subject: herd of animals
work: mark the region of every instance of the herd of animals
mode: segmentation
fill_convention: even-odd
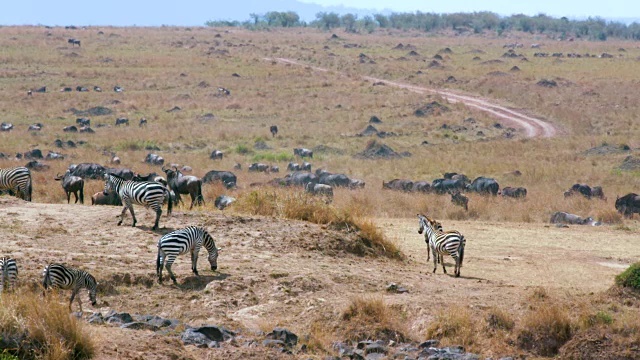
[[[124,205],[117,225],[122,224],[128,209],[132,217],[132,226],[137,226],[133,204],[141,205],[156,212],[153,230],[158,230],[163,204],[168,203],[167,214],[171,214],[173,204],[181,201],[180,194],[191,196],[190,209],[205,202],[202,192],[202,183],[220,182],[227,188],[237,187],[237,177],[232,172],[211,170],[201,179],[195,176],[182,174],[192,169],[186,166],[180,169],[175,165],[165,169],[164,159],[150,153],[144,161],[161,165],[166,178],[155,173],[144,175],[137,174],[129,169],[107,168],[97,164],[85,163],[70,166],[64,175],[56,175],[55,180],[60,181],[69,203],[72,192],[76,202],[84,203],[84,179],[105,180],[104,191],[92,195],[92,205]],[[500,187],[495,179],[481,176],[472,181],[463,174],[445,173],[444,177],[431,182],[396,179],[382,183],[382,188],[399,191],[444,194],[450,194],[452,202],[467,209],[469,200],[462,192],[472,192],[488,195],[518,198],[525,198],[528,191],[524,188]],[[162,283],[162,269],[166,268],[172,281],[177,282],[171,266],[179,254],[192,253],[192,272],[198,277],[197,264],[199,250],[203,245],[207,250],[211,270],[216,271],[219,250],[210,234],[202,227],[189,226],[164,235],[159,239],[156,266],[158,281]],[[333,197],[333,187],[356,189],[365,187],[365,181],[351,178],[344,174],[334,174],[321,169],[311,172],[311,164],[304,161],[302,165],[290,163],[287,168],[293,172],[282,178],[274,178],[266,184],[277,186],[297,186],[312,194]],[[444,231],[440,223],[423,215],[418,214],[420,235],[424,232],[425,240],[428,246],[428,261],[433,251],[434,271],[441,262],[445,273],[444,256],[449,254],[455,261],[454,276],[459,277],[464,257],[465,237],[459,232],[454,230]],[[62,264],[52,263],[44,267],[42,284],[45,290],[52,287],[72,290],[69,309],[76,298],[81,309],[80,297],[75,297],[82,288],[87,289],[92,305],[96,304],[96,279],[86,271],[68,267]],[[26,167],[0,168],[0,194],[6,193],[28,201],[32,200],[32,178],[30,170]],[[18,275],[18,267],[15,259],[4,257],[0,259],[0,290],[14,286]],[[633,192],[616,199],[615,209],[627,217],[632,217],[633,213],[640,213],[640,196]],[[578,194],[590,199],[595,198],[606,200],[602,188],[598,186],[592,187],[582,184],[575,184],[563,194],[568,197]],[[573,214],[559,212],[552,215],[551,222],[566,222],[578,224],[594,223],[592,218],[583,219]],[[249,166],[249,171],[279,172],[279,168],[255,163]],[[313,158],[312,150],[295,148],[293,153],[301,158]],[[271,127],[272,135],[277,134],[277,128]]]

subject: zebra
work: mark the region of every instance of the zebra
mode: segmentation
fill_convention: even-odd
[[[218,254],[221,248],[216,248],[213,238],[203,227],[190,226],[166,234],[159,239],[158,244],[158,250],[156,266],[157,274],[159,283],[162,284],[162,271],[164,266],[167,270],[173,283],[177,284],[175,276],[171,269],[173,263],[178,255],[190,252],[191,256],[193,273],[198,277],[197,264],[198,256],[201,246],[205,247],[209,253],[208,258],[212,271],[216,271]]]
[[[0,292],[1,292],[10,287],[14,289],[16,284],[18,273],[18,269],[17,264],[15,259],[6,257],[2,257],[0,260]]]
[[[43,270],[43,286],[45,291],[50,288],[57,288],[65,290],[73,289],[69,304],[69,310],[71,311],[72,304],[74,299],[80,290],[84,288],[88,290],[92,306],[96,306],[96,295],[97,283],[94,277],[86,271],[65,266],[61,264],[51,263]],[[81,313],[82,311],[82,306],[80,297],[78,295],[77,300]]]
[[[459,277],[464,257],[464,249],[466,241],[463,235],[457,231],[448,231],[444,232],[437,230],[437,226],[438,222],[430,219],[424,215],[418,214],[419,224],[419,228],[418,232],[420,235],[424,231],[426,231],[426,237],[429,241],[429,246],[434,254],[433,263],[434,261],[434,266],[433,273],[435,273],[439,256],[448,254],[452,256],[455,261],[455,267],[454,269],[455,277]],[[444,258],[442,257],[442,264],[444,273],[447,274],[445,266]]]
[[[425,233],[425,242],[428,246],[427,248],[428,254],[427,261],[431,260],[430,259],[430,250],[429,241],[427,233]],[[435,223],[435,229],[441,232],[443,232],[444,231],[441,223],[437,221]],[[441,262],[443,258],[441,254],[438,254],[438,263],[440,263]]]
[[[170,215],[172,210],[172,200],[168,189],[162,183],[144,181],[140,182],[123,180],[123,178],[108,172],[107,178],[103,192],[106,196],[112,191],[118,194],[119,197],[124,205],[119,221],[117,225],[121,225],[126,214],[128,208],[133,218],[132,226],[135,227],[137,221],[134,212],[133,203],[143,205],[150,208],[156,212],[156,216],[155,223],[152,230],[157,230],[164,200],[168,197],[168,206],[167,215]]]
[[[30,170],[25,167],[14,167],[12,168],[8,168],[0,169],[0,190],[9,190],[25,201],[31,201],[32,195],[32,180]]]

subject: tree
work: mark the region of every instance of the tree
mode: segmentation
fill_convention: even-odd
[[[351,13],[347,13],[340,18],[341,24],[345,27],[345,31],[351,33],[355,33],[356,31],[356,21],[357,17]]]

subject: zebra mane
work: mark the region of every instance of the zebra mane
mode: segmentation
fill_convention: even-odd
[[[112,176],[116,178],[121,180],[126,181],[124,178],[118,175],[108,172],[106,172],[105,175],[110,176]]]

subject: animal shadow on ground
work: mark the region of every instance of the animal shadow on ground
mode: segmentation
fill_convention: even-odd
[[[139,226],[137,225],[136,227],[141,230],[156,234],[163,235],[174,231],[178,229],[177,228],[167,227],[159,227],[159,229],[155,230],[152,229],[152,226],[145,226],[143,225]]]
[[[200,275],[199,277],[194,276],[190,276],[184,279],[182,283],[177,285],[178,288],[184,291],[200,291],[204,289],[210,282],[223,280],[229,277],[231,274],[221,273],[218,272],[215,276]]]

